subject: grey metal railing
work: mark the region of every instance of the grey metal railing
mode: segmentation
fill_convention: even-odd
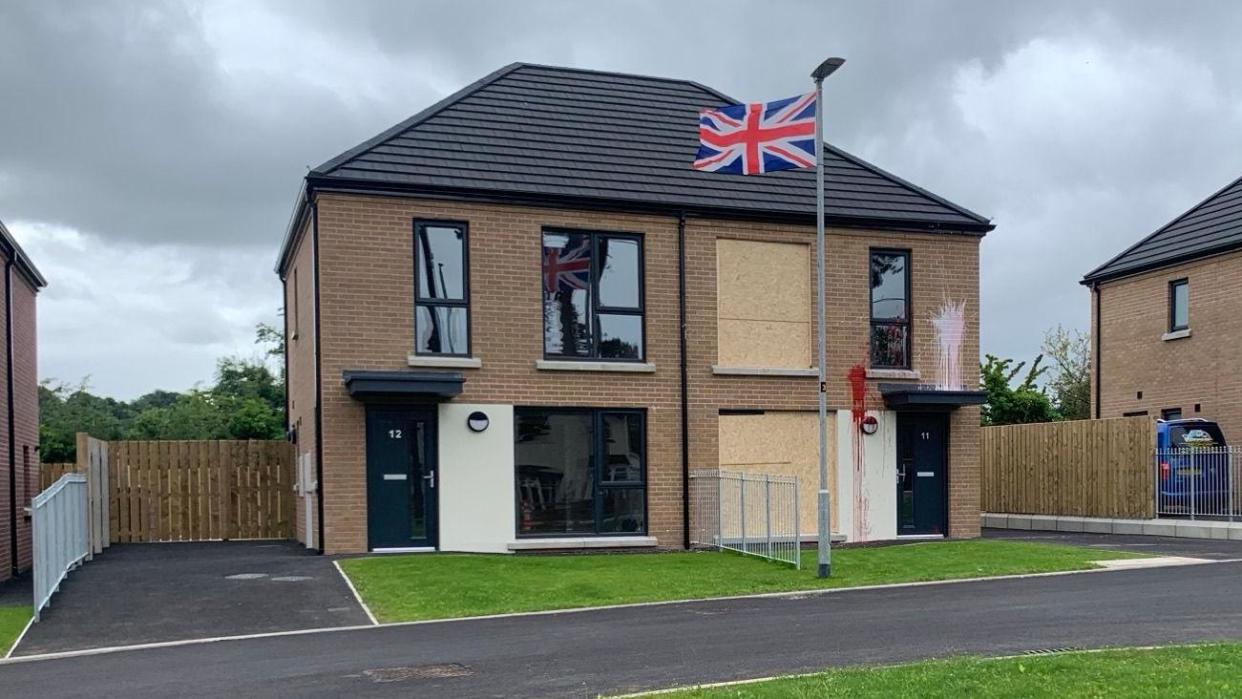
[[[83,474],[70,472],[32,499],[33,595],[35,621],[39,619],[41,610],[49,604],[51,598],[67,574],[91,555],[87,477]]]
[[[1156,450],[1154,459],[1155,507],[1157,516],[1229,521],[1242,518],[1242,493],[1239,489],[1242,479],[1239,469],[1242,460],[1236,457],[1242,454],[1242,449],[1235,446],[1221,447],[1186,447]]]
[[[735,551],[791,564],[800,569],[799,493],[797,477],[704,469],[691,471],[691,544],[695,545]]]

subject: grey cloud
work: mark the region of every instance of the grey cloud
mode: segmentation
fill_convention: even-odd
[[[720,2],[706,18],[701,4],[657,2],[338,2],[319,0],[222,3],[32,2],[0,4],[0,84],[7,99],[0,113],[0,217],[69,227],[91,237],[92,252],[114,244],[157,251],[113,260],[116,265],[170,266],[179,283],[148,281],[181,318],[196,319],[213,303],[224,309],[163,334],[139,330],[169,309],[146,310],[136,289],[120,300],[91,284],[89,265],[65,261],[44,298],[46,365],[69,377],[83,364],[112,391],[184,386],[210,374],[210,360],[222,349],[247,350],[253,321],[273,318],[281,297],[269,269],[302,172],[504,64],[521,60],[696,79],[742,99],[774,98],[809,89],[808,70],[827,54],[845,55],[850,63],[827,84],[828,139],[902,176],[994,219],[999,227],[983,242],[983,350],[1027,357],[1037,349],[1043,330],[1059,322],[1085,328],[1088,309],[1079,276],[1242,172],[1242,65],[1242,5],[1232,2],[1173,3],[1141,0],[1027,2],[984,0],[840,2]],[[60,346],[81,340],[74,327],[95,327],[118,302],[132,339],[86,359]],[[121,359],[141,341],[184,360],[152,358],[139,373]]]

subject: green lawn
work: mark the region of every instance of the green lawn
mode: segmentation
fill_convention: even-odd
[[[976,539],[834,550],[833,577],[822,581],[815,576],[816,551],[803,551],[803,569],[730,553],[702,552],[536,556],[453,554],[388,555],[342,560],[340,564],[379,621],[391,622],[786,591],[1086,569],[1095,567],[1091,561],[1134,556],[1126,553],[1040,543]]]
[[[892,667],[840,669],[812,675],[731,686],[690,690],[657,695],[661,697],[730,698],[807,697],[918,697],[923,698],[1010,697],[1064,699],[1105,697],[1148,698],[1183,697],[1221,697],[1242,695],[1242,644],[1214,644],[1145,650],[1122,650],[998,660],[968,658],[934,661]]]
[[[0,659],[6,654],[24,628],[31,617],[31,608],[26,606],[0,606]]]

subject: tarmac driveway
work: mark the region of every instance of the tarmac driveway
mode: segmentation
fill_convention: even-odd
[[[368,618],[329,558],[306,552],[301,546],[290,542],[211,542],[203,543],[118,544],[69,575],[38,623],[32,625],[15,652],[15,656],[136,644],[305,629],[369,624]]]

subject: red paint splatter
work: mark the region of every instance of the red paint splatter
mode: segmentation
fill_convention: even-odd
[[[859,363],[850,368],[847,375],[851,390],[852,406],[852,418],[855,425],[859,425],[865,417],[866,409],[865,403],[866,385],[866,368]]]
[[[852,540],[860,541],[866,536],[868,503],[863,485],[865,456],[864,447],[864,437],[861,431],[861,424],[866,416],[866,368],[859,363],[850,368],[846,377],[850,385],[852,405],[851,410],[854,429],[851,435],[853,456],[852,498],[853,504]]]

